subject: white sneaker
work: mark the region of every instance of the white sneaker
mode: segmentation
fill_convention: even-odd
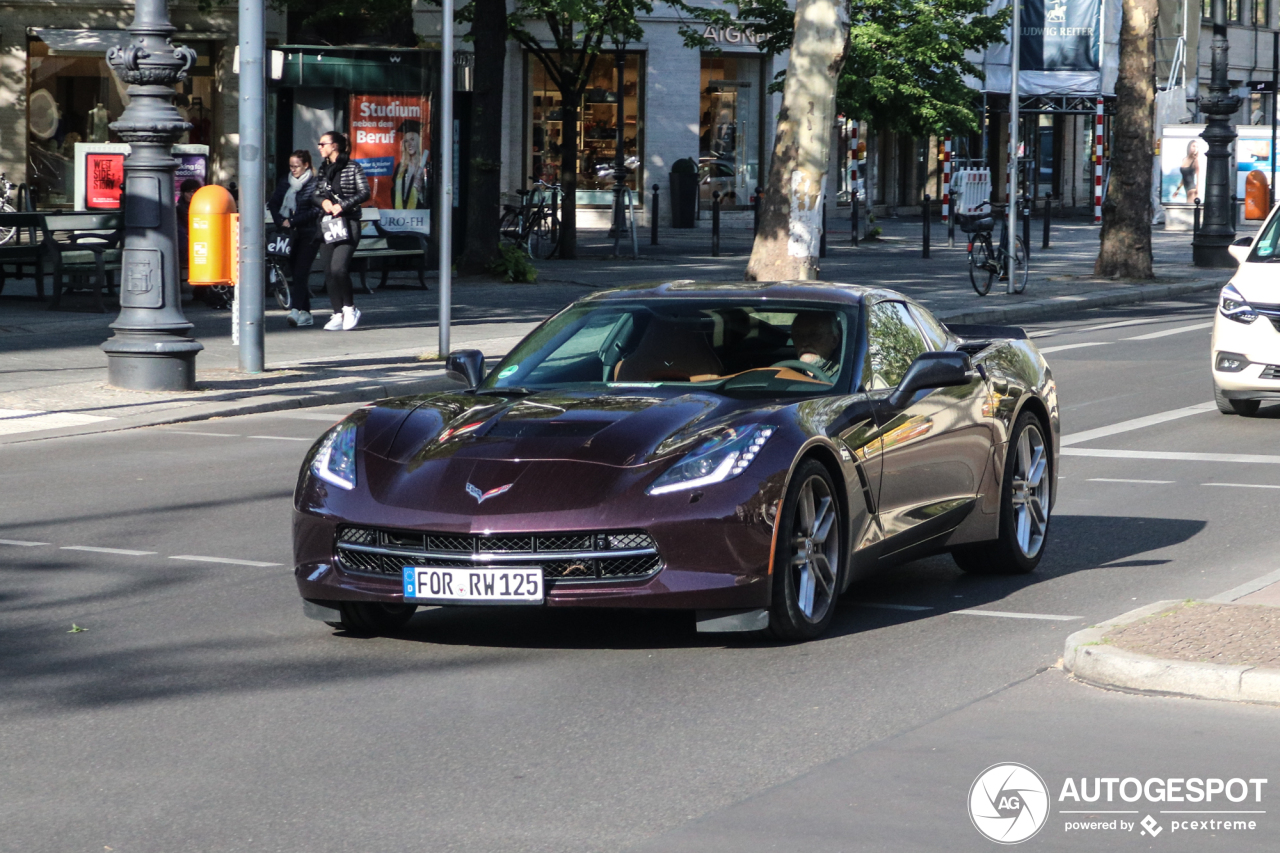
[[[291,316],[290,324],[295,326],[302,327],[314,326],[314,320],[312,314],[307,311],[294,310],[297,315],[296,323]]]
[[[291,309],[288,314],[287,319],[288,326],[294,327],[298,326],[298,319],[301,312],[296,309]]]
[[[325,324],[324,329],[331,331],[343,330],[345,313],[340,311],[338,312],[334,312],[329,321]]]
[[[343,310],[341,324],[341,329],[345,331],[354,330],[357,326],[361,316],[361,312],[353,306],[346,306]]]

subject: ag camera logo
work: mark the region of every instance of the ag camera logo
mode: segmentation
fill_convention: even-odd
[[[976,829],[987,838],[1000,844],[1016,844],[1033,837],[1044,825],[1048,817],[1050,800],[1047,788],[1042,778],[1031,768],[1015,763],[1001,763],[989,767],[976,778],[970,790],[968,805],[970,817]]]

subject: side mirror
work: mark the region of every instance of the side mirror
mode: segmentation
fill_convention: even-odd
[[[890,396],[888,401],[896,408],[904,408],[919,390],[962,385],[969,383],[972,370],[971,357],[966,353],[951,351],[921,353],[909,367],[898,386]]]
[[[478,350],[459,350],[449,354],[446,360],[446,376],[452,379],[466,383],[468,388],[475,388],[482,380],[484,376],[484,357],[482,352]]]
[[[1244,263],[1248,257],[1253,240],[1250,236],[1236,239],[1228,248],[1228,251],[1231,256],[1236,259],[1238,263]]]

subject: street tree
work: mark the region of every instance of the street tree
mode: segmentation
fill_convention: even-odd
[[[468,23],[475,56],[470,121],[471,158],[469,171],[464,249],[458,261],[459,273],[476,274],[485,272],[498,253],[501,194],[502,117],[508,25],[506,0],[472,0],[459,11],[458,17]]]
[[[561,215],[559,255],[562,259],[576,259],[576,191],[580,141],[578,123],[582,99],[592,79],[595,64],[606,38],[611,43],[636,42],[644,35],[636,14],[653,12],[651,0],[516,0],[514,10],[508,19],[510,36],[537,58],[560,95],[561,123],[560,149]],[[546,26],[547,39],[530,27],[534,21]]]
[[[1102,213],[1101,244],[1094,271],[1095,275],[1131,279],[1150,279],[1152,275],[1151,201],[1152,183],[1151,153],[1154,149],[1155,59],[1155,29],[1158,0],[1123,0],[1118,75],[1116,86],[1116,114],[1114,118],[1111,175]]]

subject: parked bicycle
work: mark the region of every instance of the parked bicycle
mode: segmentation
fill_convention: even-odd
[[[286,273],[291,235],[284,232],[276,232],[268,237],[265,262],[265,295],[269,298],[273,297],[281,310],[287,311],[293,306]],[[230,285],[213,285],[200,287],[202,300],[211,308],[222,310],[230,308],[235,298],[234,287]]]
[[[559,184],[550,184],[538,179],[531,190],[519,190],[521,205],[504,205],[504,212],[499,227],[501,243],[517,246],[532,258],[549,259],[557,252],[560,238],[560,221],[558,215],[558,204],[561,188]]]
[[[17,185],[9,181],[6,174],[0,172],[0,212],[9,213],[18,212],[11,202],[11,195]],[[0,229],[0,245],[5,245],[15,238],[17,227],[8,227]]]
[[[958,214],[956,218],[960,229],[969,235],[968,250],[969,273],[972,285],[979,295],[986,295],[990,290],[992,282],[997,279],[1008,280],[1008,259],[1007,220],[1001,218],[1001,234],[998,247],[993,249],[992,235],[996,220],[991,212],[973,214]],[[1022,293],[1025,289],[1029,273],[1027,249],[1021,237],[1015,236],[1013,293]],[[977,207],[979,211],[991,203],[982,201]]]

